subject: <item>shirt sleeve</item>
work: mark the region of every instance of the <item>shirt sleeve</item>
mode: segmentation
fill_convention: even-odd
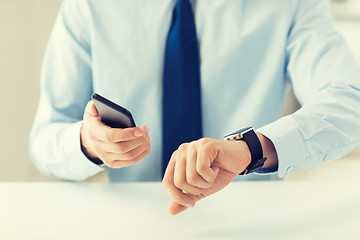
[[[282,118],[257,130],[260,133],[272,140],[277,151],[279,163],[278,172],[280,178],[288,174],[308,168],[326,161],[340,157],[352,151],[360,146],[360,70],[345,41],[335,30],[333,20],[322,0],[300,0],[288,37],[288,41],[286,49],[288,63],[286,69],[288,78],[293,87],[296,96],[302,106],[300,110],[291,115]]]
[[[63,3],[50,38],[43,63],[41,78],[41,94],[38,108],[30,135],[30,155],[35,166],[44,174],[55,177],[70,180],[82,180],[100,172],[104,169],[88,160],[81,150],[80,135],[83,113],[92,93],[91,42],[89,26],[91,22],[89,17],[85,2],[84,0],[74,1],[68,0]]]

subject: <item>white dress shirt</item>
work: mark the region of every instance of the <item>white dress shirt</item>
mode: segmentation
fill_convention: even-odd
[[[332,17],[321,0],[194,0],[194,12],[200,49],[203,123],[205,137],[220,139],[225,135],[244,127],[253,126],[274,143],[279,159],[279,170],[273,175],[251,175],[242,179],[268,179],[281,177],[341,156],[360,146],[360,70],[342,37],[335,31]],[[151,153],[139,163],[122,169],[109,169],[111,181],[155,181],[161,179],[161,106],[162,77],[165,43],[171,20],[175,0],[65,0],[62,6],[48,45],[44,61],[41,82],[42,91],[38,109],[30,139],[30,151],[34,164],[45,174],[65,179],[81,180],[101,172],[104,168],[93,163],[86,158],[80,149],[80,131],[84,110],[93,92],[97,92],[131,111],[138,126],[145,124],[149,125],[152,144]],[[280,118],[290,84],[294,89],[295,94],[302,105],[301,109],[292,115]]]

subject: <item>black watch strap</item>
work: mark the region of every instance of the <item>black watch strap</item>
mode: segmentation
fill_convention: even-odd
[[[244,140],[248,146],[251,154],[251,162],[247,167],[244,172],[240,173],[240,175],[245,175],[250,173],[255,172],[262,168],[267,158],[263,158],[263,152],[261,144],[253,128],[252,127],[248,127],[231,134],[224,137],[225,140]]]

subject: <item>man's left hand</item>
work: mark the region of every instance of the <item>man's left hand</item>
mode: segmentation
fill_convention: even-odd
[[[172,155],[165,173],[163,184],[173,200],[168,209],[168,211],[171,215],[175,215],[185,210],[189,207],[193,207],[195,203],[203,198],[215,193],[227,186],[235,177],[245,170],[251,161],[251,154],[247,145],[244,141],[227,141],[204,138],[194,142],[182,144]]]

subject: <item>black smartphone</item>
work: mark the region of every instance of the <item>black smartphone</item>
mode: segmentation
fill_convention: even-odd
[[[104,123],[110,127],[115,128],[126,128],[135,127],[136,125],[131,113],[126,109],[105,98],[100,95],[96,93],[94,93],[91,97],[96,107],[101,119]]]

